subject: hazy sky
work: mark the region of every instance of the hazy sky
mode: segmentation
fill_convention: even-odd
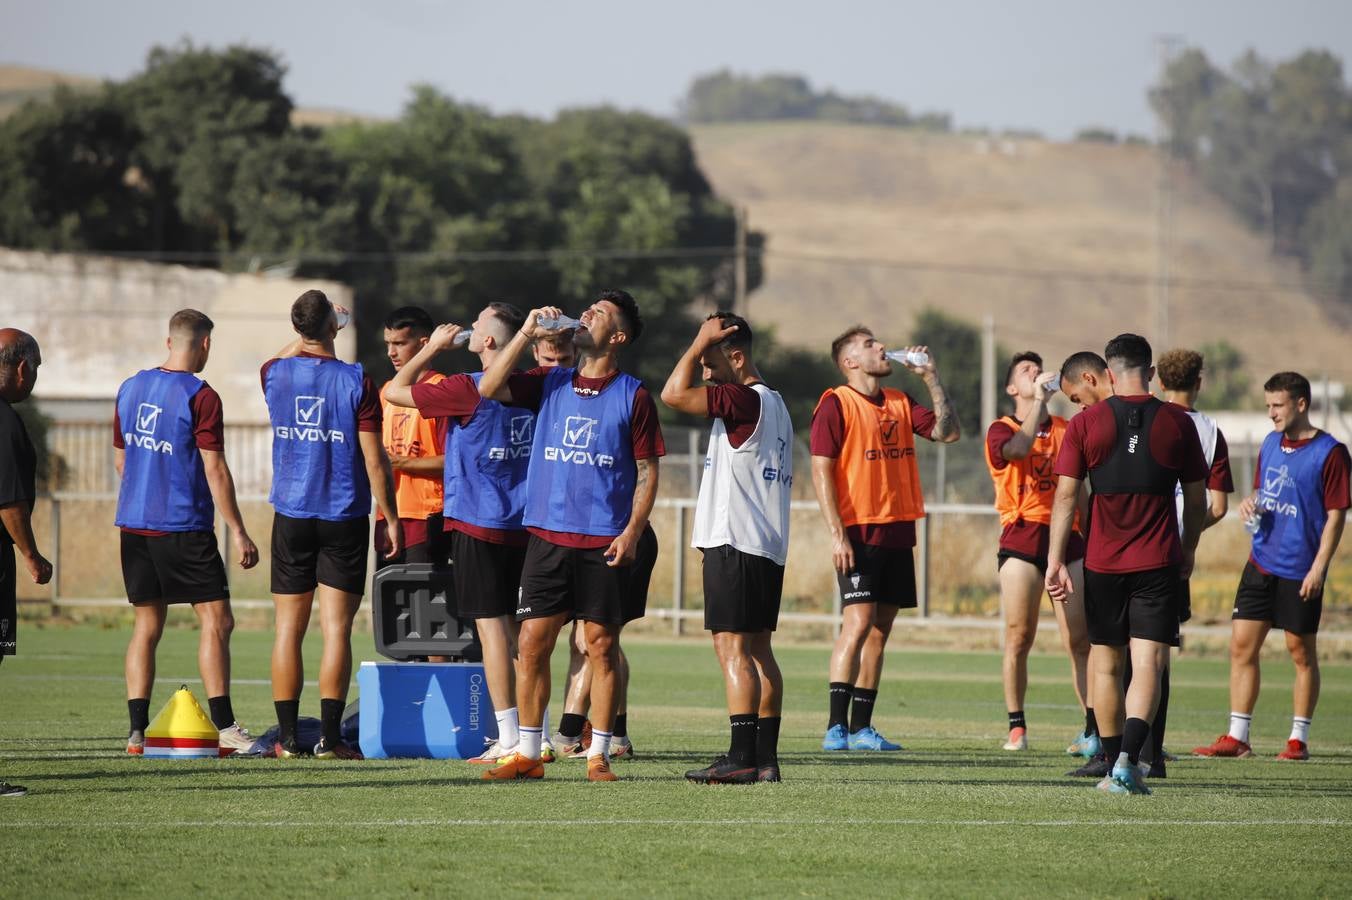
[[[495,110],[549,115],[561,107],[607,103],[670,115],[694,75],[726,66],[742,72],[786,71],[806,74],[816,87],[879,95],[918,110],[950,111],[958,124],[1035,128],[1062,138],[1089,124],[1145,134],[1153,124],[1144,94],[1156,71],[1154,34],[1176,34],[1227,64],[1250,45],[1267,57],[1284,58],[1308,46],[1324,47],[1352,61],[1352,4],[1343,0],[1080,0],[865,2],[690,0],[656,3],[592,0],[472,3],[395,0],[326,3],[246,0],[208,4],[162,0],[0,0],[0,61],[121,79],[141,67],[148,47],[184,38],[216,46],[243,41],[280,50],[290,67],[286,86],[298,104],[396,115],[412,82],[424,81]]]

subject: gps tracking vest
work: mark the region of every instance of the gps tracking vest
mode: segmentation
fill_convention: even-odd
[[[294,357],[275,360],[266,370],[264,390],[273,432],[273,478],[269,499],[279,513],[291,517],[341,521],[369,515],[371,502],[369,481],[357,438],[357,411],[362,396],[362,366],[330,358]]]
[[[537,416],[528,409],[508,406],[484,397],[467,424],[451,423],[445,456],[444,475],[445,517],[484,528],[521,530],[526,496],[527,477]],[[482,377],[481,371],[470,376],[477,385]]]
[[[191,373],[148,368],[127,379],[119,388],[116,404],[125,447],[124,468],[119,491],[115,524],[124,528],[170,532],[212,531],[214,524],[214,507],[194,433],[191,400],[205,384]]]
[[[1338,441],[1326,432],[1321,432],[1307,444],[1296,448],[1282,448],[1282,433],[1273,431],[1265,439],[1258,456],[1261,473],[1258,503],[1262,513],[1259,531],[1252,538],[1252,557],[1265,572],[1290,580],[1304,580],[1317,554],[1327,516],[1324,505],[1323,470],[1328,456],[1338,445]]]
[[[620,535],[630,520],[637,467],[633,456],[631,423],[634,398],[641,382],[626,373],[619,373],[597,396],[579,397],[571,386],[575,369],[555,368],[545,375],[542,403],[537,417],[528,473],[524,525],[548,530],[606,537]]]
[[[1088,473],[1094,495],[1120,494],[1127,493],[1173,496],[1180,472],[1161,465],[1150,450],[1150,438],[1155,418],[1163,407],[1163,402],[1153,397],[1142,403],[1128,403],[1115,395],[1106,400],[1115,417],[1117,438],[1112,452],[1106,461]]]
[[[786,562],[793,463],[793,435],[790,417],[779,394],[761,383],[750,386],[760,396],[760,417],[753,434],[739,448],[732,448],[723,419],[714,420],[695,512],[692,548],[711,548],[729,545],[745,553],[765,557],[782,566]]]
[[[850,386],[844,385],[825,392],[822,399],[833,392],[839,400],[844,420],[844,440],[833,469],[841,520],[843,525],[878,524],[918,520],[926,514],[916,459],[910,401],[903,392],[890,388],[883,388],[884,403],[879,407]]]
[[[1002,527],[1015,522],[1049,524],[1057,483],[1054,467],[1067,427],[1066,419],[1052,415],[1047,433],[1037,433],[1027,457],[1017,460],[1007,460],[1003,467],[997,469],[992,458],[989,444],[984,445],[986,460],[995,488],[995,503]],[[1000,419],[1016,431],[1021,428],[1021,423],[1012,417],[1006,416]]]

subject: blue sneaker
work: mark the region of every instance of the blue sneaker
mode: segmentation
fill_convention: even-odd
[[[1101,742],[1098,734],[1090,735],[1081,732],[1066,749],[1067,754],[1091,759],[1101,752]]]
[[[1152,792],[1144,783],[1139,767],[1128,765],[1115,765],[1111,774],[1098,784],[1098,789],[1112,794],[1125,794],[1148,795]]]
[[[825,751],[842,751],[850,749],[850,740],[845,727],[841,725],[833,725],[826,732],[821,747]]]
[[[889,741],[870,725],[859,731],[849,735],[848,744],[850,750],[879,751],[899,751],[903,749],[901,745]]]

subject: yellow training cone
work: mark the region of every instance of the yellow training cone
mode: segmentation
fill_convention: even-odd
[[[150,724],[145,734],[144,756],[154,758],[216,758],[219,753],[219,733],[185,684],[171,698]]]

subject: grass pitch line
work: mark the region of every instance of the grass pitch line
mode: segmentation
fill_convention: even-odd
[[[1331,827],[1352,827],[1352,819],[1289,819],[1277,818],[1255,819],[1067,819],[1045,820],[989,819],[954,820],[913,818],[854,820],[792,818],[660,819],[400,819],[335,822],[332,818],[323,820],[194,820],[146,823],[138,828],[217,828],[224,827],[255,828],[259,827],[286,828],[325,826],[343,828],[429,827],[476,828],[498,828],[508,826],[632,826],[761,827],[804,826],[813,827],[875,826],[912,827],[948,826],[980,828],[1021,826],[1025,827],[1066,828],[1124,826],[1272,827],[1276,826]],[[0,821],[0,829],[91,829],[126,828],[126,822],[52,821],[44,822]]]

